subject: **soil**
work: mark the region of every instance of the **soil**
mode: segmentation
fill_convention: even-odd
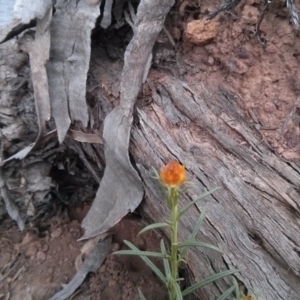
[[[80,222],[90,207],[85,206],[64,212],[44,222],[35,224],[21,232],[16,228],[12,221],[7,219],[1,223],[0,232],[0,267],[1,272],[0,299],[22,300],[39,299],[49,299],[73,278],[84,257],[81,253],[84,242],[77,241],[82,235]],[[76,300],[91,299],[111,299],[138,300],[137,287],[140,287],[147,299],[167,299],[165,287],[144,264],[139,258],[125,256],[109,255],[96,273],[90,275],[86,281],[74,294],[71,298]],[[113,228],[113,241],[110,253],[124,248],[123,240],[127,240],[133,243],[140,249],[151,251],[159,251],[159,236],[153,232],[146,233],[141,237],[137,237],[138,232],[146,225],[135,216],[128,216]],[[158,261],[154,261],[160,269],[162,266]]]
[[[255,0],[242,1],[232,12],[223,12],[211,20],[204,20],[205,16],[224,1],[218,0],[186,0],[177,2],[165,23],[176,44],[175,49],[163,32],[155,45],[153,66],[138,100],[137,106],[151,105],[149,82],[155,83],[165,76],[175,76],[195,87],[202,84],[216,89],[220,88],[227,91],[229,96],[237,99],[248,117],[247,121],[260,132],[262,140],[281,158],[290,161],[299,161],[300,130],[299,126],[300,114],[300,73],[299,69],[300,49],[300,41],[296,31],[291,26],[284,1],[272,1],[261,23],[259,32],[255,36],[255,29],[261,15],[265,1]],[[28,225],[24,231],[20,232],[14,223],[5,217],[0,224],[0,299],[48,299],[76,274],[76,265],[83,243],[76,240],[82,235],[80,223],[88,208],[85,206],[67,211],[41,223]],[[167,299],[164,287],[152,273],[136,258],[109,255],[98,271],[90,275],[72,299],[138,299],[137,286],[142,289],[147,299]],[[97,97],[95,86],[100,87],[103,94],[110,99],[112,107],[119,102],[119,75],[122,69],[122,59],[125,47],[120,37],[127,43],[132,33],[126,26],[105,33],[107,37],[105,43],[94,38],[92,48],[92,56],[88,82],[88,102]],[[123,247],[122,240],[127,239],[144,249],[151,250],[158,248],[160,237],[154,233],[144,238],[136,238],[136,234],[145,224],[140,219],[130,217],[123,220],[116,226],[112,249],[116,250]],[[103,117],[110,108],[102,108]],[[295,2],[296,8],[300,11],[299,3]],[[99,36],[100,29],[93,34]]]

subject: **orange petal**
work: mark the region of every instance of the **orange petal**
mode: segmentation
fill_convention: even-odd
[[[162,181],[165,185],[170,187],[174,187],[178,186],[182,184],[186,181],[185,168],[184,166],[180,164],[175,161],[170,161],[166,166],[162,168],[160,173],[160,177]]]

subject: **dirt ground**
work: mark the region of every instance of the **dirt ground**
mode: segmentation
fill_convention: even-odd
[[[176,44],[175,49],[163,33],[159,38],[154,49],[154,61],[148,80],[155,83],[165,76],[176,76],[194,86],[204,84],[216,89],[221,88],[235,95],[240,104],[248,116],[248,120],[261,134],[261,138],[283,159],[291,161],[299,161],[300,130],[299,126],[300,114],[300,73],[299,69],[300,49],[300,39],[290,23],[284,1],[274,0],[267,11],[261,24],[259,34],[255,35],[255,27],[259,20],[265,2],[258,0],[243,0],[232,12],[221,13],[204,24],[194,20],[201,20],[223,1],[217,0],[185,0],[177,3],[170,13],[166,25]],[[24,231],[20,232],[14,223],[7,218],[0,220],[0,299],[48,299],[74,276],[78,259],[83,242],[76,241],[82,235],[80,223],[88,208],[87,206],[66,211],[44,222],[28,225]],[[165,289],[153,274],[136,258],[109,256],[95,274],[91,274],[81,287],[70,299],[138,299],[136,287],[141,287],[147,299],[167,300]],[[93,41],[91,66],[88,81],[89,91],[87,96],[90,101],[95,97],[95,86],[98,85],[114,106],[119,100],[119,75],[122,68],[122,56],[127,42],[130,38],[130,29],[124,27],[107,32],[105,42]],[[146,250],[155,249],[159,242],[159,237],[154,234],[137,239],[136,234],[143,226],[142,221],[135,217],[123,219],[115,230],[113,250],[123,248],[122,239],[128,239]],[[152,104],[148,96],[149,86],[145,83],[137,105]],[[299,2],[295,2],[297,8],[300,12]],[[200,38],[197,34],[200,27]]]
[[[0,299],[28,300],[33,299],[49,299],[72,279],[83,258],[80,251],[84,243],[76,241],[82,236],[80,224],[89,207],[78,207],[73,210],[66,210],[60,214],[42,223],[31,224],[32,227],[20,232],[10,220],[5,220],[1,223],[0,232],[0,262],[1,272]],[[167,299],[165,288],[140,259],[136,257],[118,256],[110,255],[96,273],[89,276],[87,281],[75,293],[71,298],[76,300],[91,299],[138,299],[137,287],[140,287],[147,299]],[[159,243],[159,235],[150,232],[138,238],[137,234],[144,226],[136,216],[127,216],[112,230],[114,234],[111,252],[122,249],[124,239],[129,240],[141,249],[152,251],[158,251]],[[158,267],[163,268],[160,264],[156,262]]]

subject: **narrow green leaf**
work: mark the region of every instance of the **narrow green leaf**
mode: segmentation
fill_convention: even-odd
[[[138,236],[143,233],[149,230],[157,229],[159,228],[166,227],[170,227],[170,225],[166,223],[155,223],[147,226],[138,233]]]
[[[199,282],[194,284],[186,289],[182,292],[182,296],[186,296],[207,285],[208,284],[209,284],[224,277],[235,273],[239,271],[234,269],[232,270],[227,270],[214,275],[210,276]]]
[[[207,205],[205,205],[202,211],[194,228],[188,240],[189,241],[194,241],[197,234],[201,226],[205,216],[206,210]],[[181,251],[181,256],[184,258],[189,248],[187,247]]]
[[[235,288],[236,299],[239,300],[240,298],[240,291],[238,283],[236,279],[232,276],[230,277],[232,278]]]
[[[151,269],[156,275],[163,283],[167,283],[167,279],[163,274],[155,265],[148,257],[144,256],[140,256],[140,258],[144,261],[146,265],[150,267]],[[135,250],[140,250],[137,248],[131,243],[125,240],[124,241],[124,242],[130,249]]]
[[[139,249],[137,250],[123,250],[117,251],[112,254],[117,255],[133,255],[142,256],[155,257],[161,258],[165,258],[169,257],[161,253],[157,252],[145,251],[140,251]]]
[[[177,282],[173,282],[173,285],[175,290],[176,296],[176,300],[183,300],[183,298],[181,290],[179,284]]]
[[[171,274],[170,266],[169,261],[169,259],[165,258],[163,259],[165,274],[167,278],[169,274]],[[165,246],[163,239],[161,239],[160,243],[161,253],[167,256],[167,254]]]
[[[201,212],[201,213],[195,226],[190,237],[189,238],[190,240],[194,240],[199,230],[202,225],[203,221],[205,217],[207,205],[205,205]]]
[[[206,204],[203,209],[195,226],[190,237],[191,240],[194,240],[198,232],[199,231],[205,217],[207,206]]]
[[[192,206],[197,202],[209,195],[220,189],[222,187],[217,187],[209,191],[204,193],[198,197],[193,201],[191,202],[186,206],[179,212],[179,217],[177,218],[179,218]]]
[[[182,263],[187,264],[187,261],[181,258],[178,260],[178,263],[184,262]]]
[[[154,175],[155,176],[151,176],[152,178],[157,180],[163,189],[163,193],[165,198],[167,199],[168,197],[168,190],[167,188],[162,181],[160,177],[160,175],[157,170],[153,167],[152,166],[152,171]]]
[[[226,300],[230,294],[232,294],[235,289],[235,286],[234,285],[232,286],[223,293],[217,300]]]
[[[141,290],[139,289],[141,288],[138,288],[138,292],[140,300],[146,300],[146,299]]]
[[[179,242],[178,247],[193,247],[191,246],[200,247],[205,247],[218,252],[223,253],[223,251],[219,248],[208,243],[193,241],[189,241],[181,243],[180,244]]]
[[[181,188],[180,186],[180,192],[183,193],[184,193],[189,189],[194,186],[195,186],[194,182],[188,181],[187,180]]]
[[[151,168],[153,173],[154,173],[154,176],[151,177],[159,180],[160,178],[158,171],[153,167]]]

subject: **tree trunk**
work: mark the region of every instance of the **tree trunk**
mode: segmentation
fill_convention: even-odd
[[[259,293],[261,299],[298,299],[300,293],[299,278],[300,249],[299,224],[299,168],[296,164],[282,161],[271,152],[254,126],[249,125],[250,121],[242,112],[239,106],[239,98],[221,87],[218,91],[201,87],[193,89],[176,78],[164,77],[158,85],[152,88],[153,104],[137,110],[137,121],[132,133],[132,153],[146,188],[146,199],[142,205],[143,215],[151,222],[162,222],[168,215],[168,210],[158,185],[151,177],[151,166],[158,168],[170,160],[177,160],[184,164],[188,171],[188,178],[195,185],[185,193],[180,205],[186,205],[196,196],[217,186],[222,188],[193,207],[183,218],[181,223],[180,236],[182,240],[187,239],[200,213],[207,204],[206,222],[196,238],[217,245],[225,252],[223,256],[201,249],[193,249],[188,258],[188,265],[196,279],[200,279],[227,268],[236,268],[241,271],[235,276],[248,288]],[[201,294],[201,299],[213,299],[226,287],[223,282],[218,282],[217,287],[210,287],[206,293]]]

